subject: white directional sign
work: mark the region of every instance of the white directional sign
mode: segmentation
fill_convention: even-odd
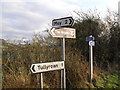
[[[48,32],[54,37],[59,37],[64,38],[62,37],[67,38],[76,38],[76,36],[75,29],[73,28],[63,28],[55,29],[57,28],[53,28]]]
[[[89,46],[95,46],[95,42],[93,41],[89,41]]]
[[[71,26],[73,24],[74,20],[72,17],[66,17],[64,18],[56,19],[52,20],[52,27],[58,27]]]
[[[52,62],[42,63],[32,64],[30,70],[31,68],[32,73],[38,73],[50,71],[59,70],[64,69],[64,61],[55,61],[57,62]]]

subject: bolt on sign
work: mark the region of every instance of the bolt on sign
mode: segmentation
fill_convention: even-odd
[[[74,33],[76,33],[74,28],[53,28],[48,32],[54,37],[59,37],[64,38],[62,37],[67,38],[76,38],[76,34]]]
[[[95,42],[93,41],[89,41],[89,46],[95,46]]]
[[[31,68],[32,73],[38,73],[51,71],[64,69],[64,61],[58,61],[54,62],[40,63],[32,64],[30,70]]]
[[[96,39],[93,37],[86,37],[86,41],[91,41]]]
[[[65,18],[61,18],[52,20],[52,27],[59,27],[72,26],[72,25],[74,21],[75,20],[71,17],[63,17]]]

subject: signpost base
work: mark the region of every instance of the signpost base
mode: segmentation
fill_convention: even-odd
[[[92,83],[93,73],[93,48],[92,50],[93,46],[90,46],[90,63],[89,61],[90,65],[90,83]]]
[[[40,75],[40,90],[43,90],[43,76],[41,72]]]

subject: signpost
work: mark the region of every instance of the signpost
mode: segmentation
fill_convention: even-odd
[[[40,63],[32,64],[30,68],[30,69],[32,72],[33,73],[40,73],[40,87],[42,90],[43,86],[43,80],[42,73],[45,72],[57,70],[61,70],[61,87],[62,89],[66,89],[66,80],[65,65],[65,38],[76,38],[76,34],[74,33],[76,33],[74,28],[68,28],[68,27],[72,26],[72,25],[74,21],[72,17],[64,17],[66,18],[61,18],[52,20],[52,29],[48,32],[54,37],[56,37],[63,38],[63,42],[62,45],[63,43],[62,47],[63,45],[62,50],[62,55],[63,61],[50,62],[44,63]],[[65,28],[66,26],[67,28]]]
[[[61,38],[65,37],[63,38],[76,38],[75,29],[73,28],[52,28],[49,32],[53,37],[57,37]]]
[[[40,89],[42,90],[43,88],[43,75],[44,74],[40,73],[40,81],[39,79],[40,83]]]
[[[59,27],[72,26],[72,25],[74,21],[72,17],[64,17],[66,18],[61,18],[52,20],[52,27]]]
[[[66,88],[66,76],[65,67],[64,70],[61,70],[61,88],[67,89]],[[62,48],[62,58],[65,62],[65,38],[63,36],[63,41],[62,45],[63,43]]]
[[[86,37],[86,41],[89,41],[89,47],[90,45],[89,53],[90,65],[90,81],[92,84],[93,72],[93,46],[95,46],[95,42],[92,40],[96,40],[95,39],[91,34],[89,37]]]
[[[63,42],[62,45],[63,43],[62,47],[63,45],[62,52],[62,57],[65,62],[65,38],[76,38],[76,34],[74,33],[76,33],[74,28],[69,28],[67,27],[70,26],[68,27],[72,26],[72,25],[74,21],[72,17],[64,17],[66,18],[61,18],[52,20],[52,29],[48,32],[54,37],[56,37],[63,38]],[[61,69],[61,88],[67,89],[66,88],[66,76],[65,67],[62,71]],[[65,28],[66,26],[67,28]]]
[[[43,89],[43,77],[42,73],[45,72],[57,70],[61,70],[64,69],[64,61],[58,61],[54,62],[40,63],[32,64],[30,69],[32,72],[33,73],[40,73],[40,86],[41,90]]]

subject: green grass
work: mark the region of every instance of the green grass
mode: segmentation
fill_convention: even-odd
[[[100,78],[97,82],[97,87],[100,88],[120,88],[120,82],[119,78],[120,74],[120,71],[115,71],[117,72],[114,72],[110,74],[104,74],[102,73]]]

